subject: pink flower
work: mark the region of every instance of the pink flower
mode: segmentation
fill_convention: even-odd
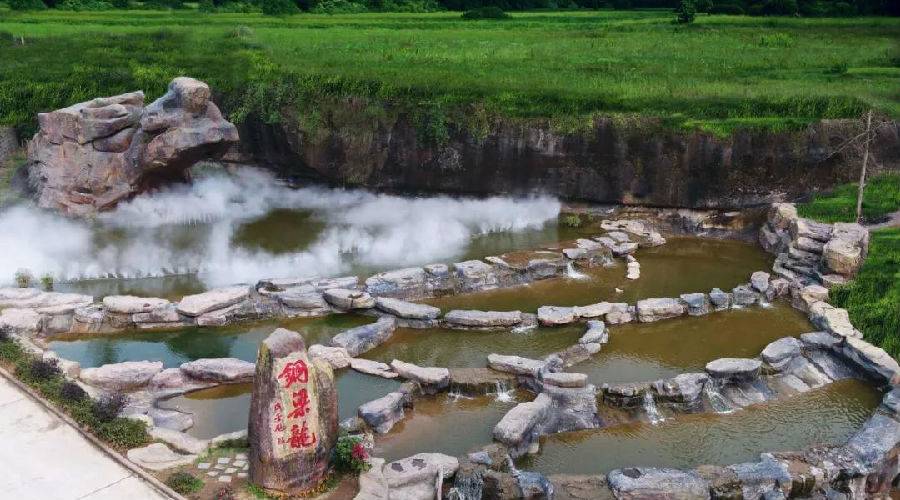
[[[358,460],[368,460],[368,454],[363,444],[361,443],[356,443],[353,447],[351,453],[353,459]]]

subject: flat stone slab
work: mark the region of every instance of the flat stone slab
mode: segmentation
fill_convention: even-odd
[[[213,311],[231,306],[249,298],[249,288],[241,286],[235,286],[233,287],[221,288],[198,294],[186,296],[176,306],[178,312],[187,316],[195,317]]]
[[[118,391],[130,390],[147,385],[154,376],[163,370],[163,363],[158,361],[154,362],[148,361],[131,361],[119,363],[103,365],[99,367],[81,369],[80,379],[89,385],[103,389]]]
[[[709,498],[709,484],[695,471],[684,471],[675,469],[653,468],[628,468],[614,470],[607,475],[608,485],[619,499],[648,499],[652,498],[691,499],[704,499]]]
[[[358,309],[369,309],[375,306],[375,299],[369,293],[357,290],[343,289],[337,288],[326,290],[323,295],[324,299],[330,304],[337,308],[345,310]]]
[[[146,313],[169,306],[170,301],[162,298],[147,298],[132,296],[106,296],[102,301],[104,306],[108,312],[119,314],[127,314]]]
[[[569,324],[576,321],[575,309],[571,307],[545,306],[541,306],[537,312],[538,321],[543,325],[548,326],[556,326]]]
[[[433,389],[440,389],[448,386],[450,375],[449,369],[436,367],[422,367],[395,359],[390,364],[391,368],[402,377],[419,383],[425,386],[429,386]]]
[[[566,388],[581,388],[586,386],[587,382],[587,375],[582,373],[558,372],[556,373],[547,373],[543,375],[542,381],[546,384]]]
[[[710,376],[715,378],[745,381],[752,380],[758,378],[762,362],[756,359],[742,358],[721,358],[710,362],[706,366],[706,371]]]
[[[136,448],[129,450],[126,455],[129,460],[138,465],[147,469],[158,471],[190,464],[197,460],[197,455],[184,455],[176,453],[163,443],[153,443],[141,448]]]
[[[776,367],[781,366],[783,363],[800,354],[802,345],[800,341],[793,337],[786,337],[772,342],[765,347],[761,354],[762,359],[767,363]]]
[[[546,393],[540,393],[533,402],[526,402],[518,404],[507,413],[493,429],[493,436],[495,440],[514,447],[518,447],[527,442],[537,433],[535,428],[543,423],[549,416],[552,404],[551,398]]]
[[[363,373],[389,379],[397,378],[399,374],[393,371],[390,366],[384,363],[360,358],[351,358],[349,362],[350,367],[355,370]]]
[[[345,348],[339,347],[324,346],[319,344],[315,344],[309,347],[308,352],[310,357],[323,359],[334,369],[340,369],[348,367],[350,364],[351,358]]]
[[[661,401],[686,404],[692,404],[699,401],[705,385],[709,378],[706,373],[684,373],[669,379],[658,380],[652,383],[651,387]]]
[[[405,301],[398,299],[383,297],[379,297],[375,299],[375,308],[392,315],[407,319],[413,319],[428,320],[435,319],[439,316],[441,312],[439,308],[424,304],[419,304]]]
[[[202,358],[194,361],[183,363],[179,368],[192,378],[204,381],[223,382],[245,382],[252,381],[255,373],[255,364],[253,363],[234,358]]]
[[[157,427],[150,428],[150,434],[153,439],[161,441],[167,444],[172,448],[179,452],[196,455],[200,455],[206,452],[209,448],[209,441],[196,438],[185,433],[169,429]],[[209,464],[206,464],[207,468],[209,468]]]
[[[355,357],[376,347],[388,339],[396,329],[397,325],[396,317],[380,317],[376,322],[346,330],[334,336],[330,342],[333,347],[343,347],[351,357]]]
[[[444,318],[450,327],[456,327],[484,328],[505,327],[510,327],[518,325],[524,320],[521,311],[491,311],[469,310],[452,310],[446,314]]]
[[[671,318],[680,316],[686,313],[686,306],[678,300],[673,298],[651,298],[638,301],[636,308],[639,321],[644,322],[651,322],[663,319]]]
[[[517,356],[490,354],[488,358],[489,367],[498,371],[520,375],[537,376],[546,365],[545,361],[536,360]]]

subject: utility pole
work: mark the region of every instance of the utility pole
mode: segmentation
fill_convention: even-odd
[[[858,223],[862,223],[862,206],[863,200],[867,166],[869,155],[870,143],[872,139],[871,134],[872,111],[871,109],[867,112],[866,119],[866,127],[864,139],[864,148],[863,159],[858,186],[858,190],[856,210],[856,219]]]

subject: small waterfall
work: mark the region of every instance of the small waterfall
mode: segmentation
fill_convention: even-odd
[[[723,414],[732,413],[734,410],[731,405],[720,391],[716,383],[711,380],[704,385],[704,393],[712,408],[716,413]]]
[[[495,397],[495,401],[503,403],[510,403],[516,401],[514,389],[508,386],[507,382],[502,380],[497,380],[495,383],[496,390]]]
[[[570,279],[580,280],[584,280],[589,279],[589,275],[579,272],[581,271],[576,270],[572,261],[569,261],[567,264],[566,277]]]
[[[522,334],[527,333],[537,328],[537,324],[529,324],[531,325],[522,326],[518,326],[511,329],[511,332],[515,334]]]
[[[643,408],[649,419],[652,425],[656,425],[666,420],[665,419],[660,412],[656,404],[652,393],[648,391],[645,394],[643,400]]]

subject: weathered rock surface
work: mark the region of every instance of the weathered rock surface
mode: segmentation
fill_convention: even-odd
[[[196,438],[185,433],[169,429],[157,427],[153,427],[150,431],[150,434],[153,439],[161,441],[167,444],[172,448],[179,452],[195,455],[200,455],[206,452],[209,448],[210,444],[208,440],[200,439]]]
[[[548,373],[543,375],[542,380],[545,384],[566,388],[581,388],[587,386],[587,375],[582,373],[560,372]]]
[[[375,307],[380,310],[398,317],[408,319],[429,320],[436,319],[441,313],[440,309],[426,304],[419,304],[392,298],[380,297],[375,298]]]
[[[447,368],[435,367],[422,367],[394,359],[390,365],[392,369],[402,377],[420,384],[427,393],[433,393],[441,389],[445,388],[449,385],[450,373]]]
[[[656,394],[656,399],[662,402],[687,405],[694,405],[699,403],[704,387],[708,380],[707,374],[703,373],[687,373],[680,374],[673,378],[655,381],[650,385]]]
[[[156,471],[160,471],[193,463],[197,459],[197,455],[184,455],[173,452],[166,444],[160,443],[152,443],[144,447],[128,450],[127,457],[130,461],[144,468]]]
[[[193,361],[184,363],[180,366],[181,370],[193,378],[198,380],[224,383],[243,382],[252,381],[255,371],[255,364],[235,358],[202,358]]]
[[[426,294],[426,282],[427,278],[425,269],[419,267],[415,267],[388,271],[376,274],[367,279],[365,283],[366,291],[375,296],[382,297],[388,297],[406,299],[413,299],[420,298]]]
[[[310,356],[314,358],[320,358],[330,364],[333,369],[341,369],[350,366],[350,362],[351,358],[345,348],[325,346],[318,344],[316,344],[309,347],[308,351]]]
[[[33,334],[39,332],[42,326],[42,315],[33,309],[6,308],[0,311],[0,328],[13,333],[24,334]]]
[[[368,402],[360,406],[358,410],[359,417],[370,427],[379,433],[387,433],[395,424],[403,419],[405,415],[404,409],[409,403],[409,399],[407,394],[398,391],[390,393],[380,398]]]
[[[125,314],[148,313],[157,309],[161,309],[170,304],[169,300],[158,298],[146,298],[131,296],[107,296],[103,298],[103,304],[107,311],[112,313]]]
[[[349,363],[351,368],[359,372],[384,378],[391,379],[395,378],[399,376],[390,366],[384,363],[360,358],[350,358]]]
[[[536,376],[543,370],[547,363],[542,361],[516,356],[493,354],[488,355],[488,364],[490,368],[498,371],[520,375]]]
[[[551,398],[542,392],[533,402],[520,403],[510,410],[493,429],[493,435],[494,439],[522,453],[542,432],[540,428],[549,417],[552,404]]]
[[[679,300],[671,298],[652,298],[637,301],[637,315],[640,322],[651,322],[669,318],[677,317],[686,313],[686,307]]]
[[[397,325],[397,320],[392,317],[382,317],[373,323],[349,329],[334,336],[331,341],[333,347],[343,347],[351,357],[355,357],[377,346],[387,340],[395,332]]]
[[[777,340],[767,345],[762,352],[761,356],[764,361],[775,368],[780,368],[794,357],[800,354],[802,345],[800,341],[793,337],[787,337]]]
[[[751,274],[750,283],[753,288],[760,293],[764,293],[768,290],[770,274],[762,271],[758,271]]]
[[[299,333],[279,328],[261,343],[257,359],[249,416],[248,440],[250,444],[249,463],[249,476],[251,483],[287,496],[306,494],[324,481],[328,475],[330,458],[338,436],[338,408],[334,374],[329,364],[319,359],[309,358],[303,338]]]
[[[543,325],[548,326],[558,326],[572,323],[576,320],[575,309],[571,307],[543,306],[537,310],[538,321]]]
[[[477,328],[500,328],[516,326],[523,321],[523,314],[519,311],[489,311],[467,310],[452,310],[445,315],[444,319],[450,327]]]
[[[618,500],[636,500],[658,498],[662,499],[685,500],[706,499],[710,497],[708,483],[694,471],[684,471],[673,469],[649,468],[628,468],[611,471],[607,477],[608,484]]]
[[[578,343],[583,344],[604,344],[608,342],[609,338],[608,330],[603,322],[598,320],[589,320],[587,323],[587,329],[583,336],[579,338]]]
[[[459,462],[457,458],[439,453],[420,453],[410,457],[392,462],[383,467],[383,473],[387,483],[390,499],[430,500],[441,497],[443,480],[452,478],[459,468]]]
[[[337,308],[345,310],[358,309],[368,309],[375,306],[375,299],[368,293],[356,290],[344,289],[329,289],[324,292],[324,299],[330,304]]]
[[[680,295],[681,301],[687,304],[687,310],[689,315],[694,316],[704,315],[710,312],[710,304],[705,294],[703,293],[689,293]]]
[[[147,385],[153,377],[163,369],[163,362],[139,361],[133,361],[104,365],[94,368],[86,368],[81,370],[80,377],[87,384],[100,388],[115,391],[126,391]]]
[[[861,338],[863,334],[854,328],[849,318],[849,313],[844,309],[835,307],[823,301],[812,303],[809,308],[809,317],[811,322],[818,327],[842,337],[850,337]]]
[[[721,358],[707,363],[706,370],[709,375],[714,378],[735,381],[749,381],[758,378],[761,365],[760,360],[745,358]]]
[[[177,309],[180,313],[191,317],[195,317],[234,305],[246,299],[249,295],[249,288],[242,286],[235,286],[233,287],[221,288],[212,290],[198,294],[186,296],[177,304]]]
[[[144,93],[137,92],[95,99],[51,112],[38,114],[39,129],[27,148],[29,180],[36,192],[38,205],[43,208],[55,209],[69,215],[81,216],[112,208],[120,201],[168,182],[189,179],[188,168],[201,159],[218,157],[239,141],[237,129],[223,118],[218,108],[210,100],[210,88],[204,83],[191,78],[179,77],[170,82],[168,93],[144,108]]]

